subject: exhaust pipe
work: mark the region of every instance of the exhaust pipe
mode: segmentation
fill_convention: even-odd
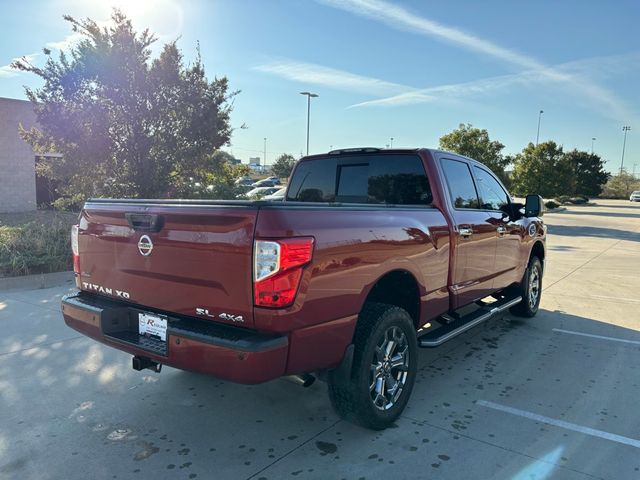
[[[162,364],[157,363],[146,357],[133,356],[132,361],[132,366],[134,370],[139,371],[146,369],[149,369],[157,373],[160,373],[162,368]]]
[[[309,387],[315,382],[315,378],[313,375],[305,373],[306,374],[292,375],[284,377],[285,379],[305,388]]]

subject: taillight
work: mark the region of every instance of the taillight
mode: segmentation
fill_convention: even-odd
[[[292,304],[296,295],[302,275],[303,267],[309,263],[312,258],[314,239],[310,236],[277,240],[256,240],[254,244],[254,305],[262,307],[282,308]]]
[[[79,225],[73,225],[71,231],[71,244],[73,259],[73,269],[76,279],[76,285],[79,286],[80,282],[80,268],[79,245],[78,239],[79,231]]]

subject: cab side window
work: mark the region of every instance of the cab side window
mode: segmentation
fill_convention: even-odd
[[[442,165],[451,198],[454,208],[461,209],[478,209],[480,204],[472,176],[467,163],[455,160],[443,159]]]
[[[481,200],[481,204],[480,208],[487,210],[504,210],[509,203],[509,197],[497,180],[488,172],[480,167],[474,166],[474,171]]]

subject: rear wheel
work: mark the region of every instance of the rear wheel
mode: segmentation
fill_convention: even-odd
[[[350,377],[340,377],[333,372],[329,373],[329,396],[335,410],[343,418],[369,428],[377,430],[387,428],[397,419],[406,406],[414,384],[417,367],[417,345],[416,334],[412,319],[404,309],[391,305],[376,303],[370,303],[365,306],[360,314],[354,340],[354,358],[352,371]]]
[[[520,286],[519,287],[519,293],[522,297],[522,301],[510,309],[512,314],[523,317],[532,317],[536,315],[538,311],[542,292],[542,266],[538,257],[532,257],[530,261]]]

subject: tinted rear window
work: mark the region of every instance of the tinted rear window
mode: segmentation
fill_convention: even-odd
[[[480,205],[477,193],[471,173],[466,163],[455,160],[443,159],[442,165],[449,189],[451,199],[455,208],[463,208],[478,209]]]
[[[297,166],[289,187],[287,197],[288,201],[388,204],[415,205],[426,205],[432,202],[431,189],[421,159],[416,155],[374,155],[339,156],[303,161]]]

